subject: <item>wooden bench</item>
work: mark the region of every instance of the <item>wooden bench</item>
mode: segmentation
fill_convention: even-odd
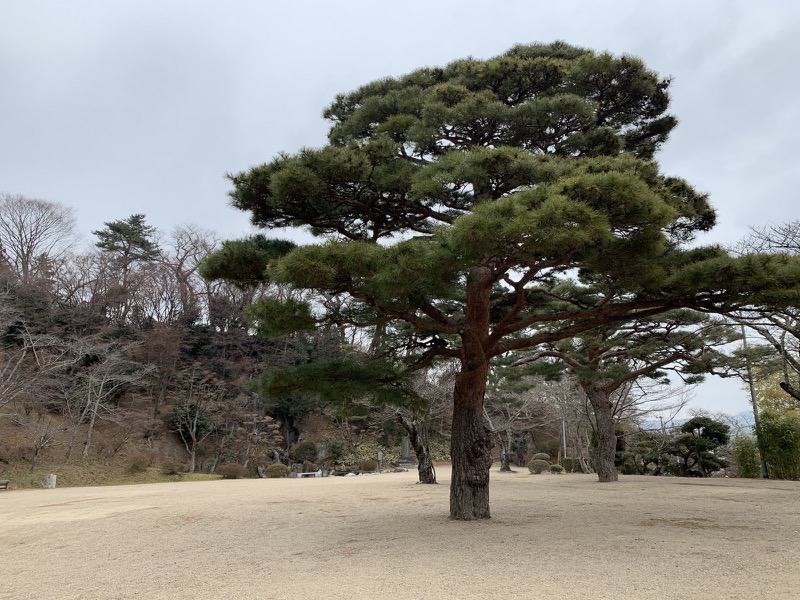
[[[10,481],[8,480],[0,480],[0,489],[9,489],[10,483]]]

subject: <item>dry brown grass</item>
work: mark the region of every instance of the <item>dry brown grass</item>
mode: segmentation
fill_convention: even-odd
[[[0,479],[10,479],[13,489],[34,489],[43,488],[47,476],[52,473],[57,475],[57,483],[59,487],[77,487],[161,483],[170,482],[211,480],[220,479],[215,475],[199,473],[176,475],[164,475],[158,466],[148,467],[145,472],[135,473],[129,472],[127,465],[119,460],[106,465],[101,461],[92,459],[82,459],[66,465],[60,464],[40,464],[31,472],[29,463],[16,462],[5,466],[0,475]]]
[[[4,570],[0,598],[40,598],[111,600],[138,598],[178,600],[224,598],[245,599],[444,599],[543,598],[609,600],[795,599],[800,588],[800,539],[799,482],[743,480],[680,480],[673,478],[623,477],[618,484],[598,484],[593,476],[514,473],[492,473],[492,519],[487,522],[454,522],[447,520],[448,470],[439,466],[440,486],[417,485],[414,472],[345,478],[244,480],[0,492],[0,562]]]

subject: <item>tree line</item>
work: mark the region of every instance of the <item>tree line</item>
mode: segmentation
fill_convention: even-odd
[[[299,458],[311,463],[318,457],[294,453],[303,417],[317,410],[338,427],[339,434],[324,441],[338,460],[344,451],[355,452],[365,437],[387,441],[387,431],[410,436],[422,482],[436,482],[430,436],[445,441],[451,433],[453,366],[424,369],[394,398],[376,396],[374,376],[363,369],[377,353],[376,337],[357,339],[355,330],[342,325],[324,335],[299,333],[275,337],[263,323],[266,308],[300,297],[296,291],[265,283],[260,277],[214,281],[221,259],[241,256],[242,247],[260,246],[263,252],[254,254],[261,273],[269,262],[293,248],[258,236],[245,242],[220,243],[212,233],[183,225],[164,238],[137,213],[95,232],[95,249],[75,254],[72,211],[56,203],[5,194],[0,202],[0,226],[3,232],[3,327],[2,406],[16,426],[30,431],[30,446],[21,450],[34,467],[46,449],[62,448],[64,462],[89,455],[97,441],[95,424],[102,424],[99,451],[106,462],[128,445],[150,444],[160,436],[172,436],[185,447],[186,470],[212,470],[226,462],[260,465]],[[660,320],[629,324],[537,349],[537,354],[511,357],[492,366],[483,414],[501,470],[525,466],[531,453],[548,451],[573,470],[598,473],[602,481],[619,473],[707,474],[727,464],[717,452],[697,453],[682,429],[669,423],[687,399],[670,393],[663,376],[675,370],[689,383],[705,372],[741,372],[742,359],[717,350],[736,338],[734,330],[695,312],[682,311]],[[786,429],[794,407],[776,383],[791,388],[798,335],[791,336],[792,308],[766,314],[743,313],[735,317],[763,335],[775,351],[750,356],[767,376],[758,385],[767,427]],[[592,400],[601,382],[614,429],[614,454],[599,454],[596,418],[607,418]],[[775,477],[797,468],[783,466],[792,449],[772,449]],[[728,443],[719,424],[706,424],[715,449]],[[767,243],[773,230],[754,231],[748,245]],[[668,426],[650,432],[645,424],[666,413]],[[331,359],[336,359],[353,370],[330,373]],[[447,458],[447,449],[439,444],[438,458]],[[704,358],[692,356],[688,341]],[[307,381],[302,387],[286,375]],[[781,435],[767,435],[774,445]],[[676,336],[688,326],[691,335]]]
[[[203,279],[198,272],[200,264],[219,244],[214,234],[189,225],[179,226],[163,237],[140,213],[107,224],[95,233],[95,247],[77,252],[73,210],[58,203],[5,193],[0,198],[0,327],[3,333],[0,361],[0,411],[6,422],[23,431],[30,446],[14,448],[9,440],[1,447],[0,460],[7,462],[20,455],[34,466],[46,449],[63,449],[63,462],[99,453],[108,461],[130,442],[151,444],[171,435],[185,446],[188,470],[197,468],[197,450],[203,448],[206,471],[222,461],[247,462],[255,453],[269,448],[284,451],[298,436],[294,423],[305,410],[298,406],[278,406],[258,396],[248,383],[266,367],[299,360],[338,344],[324,338],[276,342],[252,334],[245,309],[261,295],[281,293],[264,285],[252,290]]]

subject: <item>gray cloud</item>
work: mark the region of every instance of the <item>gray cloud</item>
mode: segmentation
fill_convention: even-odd
[[[0,23],[0,190],[58,201],[76,208],[80,227],[86,234],[106,222],[141,211],[162,231],[189,221],[233,238],[248,230],[247,216],[228,208],[225,174],[268,160],[280,151],[323,144],[326,127],[319,114],[336,94],[385,75],[398,75],[424,65],[442,64],[462,56],[490,57],[515,44],[558,39],[602,50],[638,55],[663,75],[673,76],[673,111],[682,122],[660,156],[664,171],[681,176],[712,195],[721,225],[705,240],[731,244],[746,234],[748,226],[797,219],[796,190],[800,188],[800,169],[795,155],[800,117],[796,61],[800,55],[800,5],[780,1],[642,2],[638,1],[484,2],[475,0],[389,3],[361,0],[293,3],[130,0],[105,1],[5,0]]]

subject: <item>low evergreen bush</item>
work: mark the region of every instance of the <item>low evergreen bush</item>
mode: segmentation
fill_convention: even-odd
[[[533,459],[526,465],[531,474],[539,474],[546,470],[550,469],[550,464],[548,461],[539,459]]]
[[[551,465],[550,466],[550,472],[556,474],[560,474],[564,473],[565,469],[561,465],[557,464],[553,464]]]
[[[280,463],[276,463],[269,466],[265,471],[265,476],[268,478],[279,478],[286,477],[290,473],[290,469],[285,465]]]
[[[546,453],[542,452],[533,455],[532,460],[539,460],[550,461],[550,455]]]

